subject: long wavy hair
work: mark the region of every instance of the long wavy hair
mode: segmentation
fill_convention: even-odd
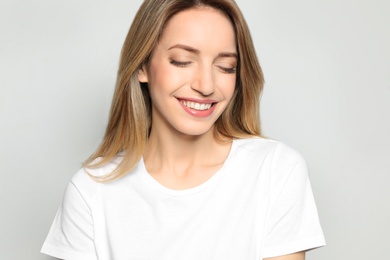
[[[122,153],[123,158],[113,171],[103,176],[90,176],[98,182],[108,182],[122,177],[129,173],[137,164],[141,158],[146,145],[151,127],[151,100],[147,88],[138,81],[137,76],[139,69],[148,63],[154,48],[158,42],[168,21],[176,14],[185,10],[207,6],[220,11],[228,17],[234,27],[238,54],[238,64],[235,91],[231,101],[226,109],[215,123],[214,135],[217,140],[252,137],[261,135],[259,105],[264,82],[263,74],[257,58],[248,26],[239,8],[234,0],[145,0],[138,11],[130,28],[122,48],[115,90],[111,106],[109,119],[103,140],[95,152],[84,162],[83,167],[92,169],[103,166]]]

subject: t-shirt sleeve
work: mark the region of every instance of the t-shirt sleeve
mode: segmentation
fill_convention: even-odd
[[[42,247],[41,252],[48,255],[62,259],[71,260],[94,260],[98,259],[96,253],[94,242],[94,235],[93,220],[90,208],[82,194],[73,182],[70,182],[66,189],[62,203],[58,210],[48,235]]]
[[[270,208],[270,212],[268,220],[267,230],[263,255],[264,258],[279,256],[320,247],[325,245],[325,241],[320,224],[316,207],[309,179],[306,163],[300,155],[294,151],[289,151],[288,159],[279,159],[276,163],[280,164],[277,169],[273,188],[275,192]]]

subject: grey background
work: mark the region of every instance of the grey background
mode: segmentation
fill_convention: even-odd
[[[323,1],[301,0],[291,1],[285,0],[241,1],[239,3],[249,23],[266,79],[266,86],[261,105],[264,135],[291,145],[303,154],[309,166],[311,179],[328,246],[308,253],[308,259],[328,260],[332,259],[387,259],[390,228],[390,190],[388,186],[390,179],[390,29],[390,1],[330,0]],[[1,162],[0,203],[0,259],[50,259],[39,252],[61,200],[67,182],[98,144],[103,134],[115,80],[120,49],[134,14],[142,1],[60,0],[12,1],[0,0],[0,158]]]

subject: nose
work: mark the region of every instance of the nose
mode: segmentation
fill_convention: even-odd
[[[191,85],[191,88],[204,96],[209,96],[213,94],[215,90],[215,84],[214,77],[212,72],[212,68],[208,66],[203,66],[199,68]]]

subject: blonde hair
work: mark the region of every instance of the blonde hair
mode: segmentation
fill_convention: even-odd
[[[102,142],[96,151],[82,165],[87,168],[98,168],[108,163],[120,153],[125,151],[123,158],[114,171],[100,177],[89,175],[95,180],[101,182],[108,182],[123,177],[135,167],[141,158],[147,142],[151,126],[151,102],[147,87],[142,87],[137,76],[139,69],[148,62],[155,46],[160,38],[168,21],[176,14],[184,10],[206,6],[219,10],[230,19],[235,30],[238,55],[238,63],[235,92],[231,101],[226,109],[215,123],[214,133],[215,139],[222,140],[236,138],[242,138],[261,135],[259,109],[260,97],[263,87],[263,74],[259,64],[248,27],[241,12],[236,3],[232,0],[145,0],[138,11],[129,30],[122,49],[115,91],[113,97],[109,119],[105,134]]]

